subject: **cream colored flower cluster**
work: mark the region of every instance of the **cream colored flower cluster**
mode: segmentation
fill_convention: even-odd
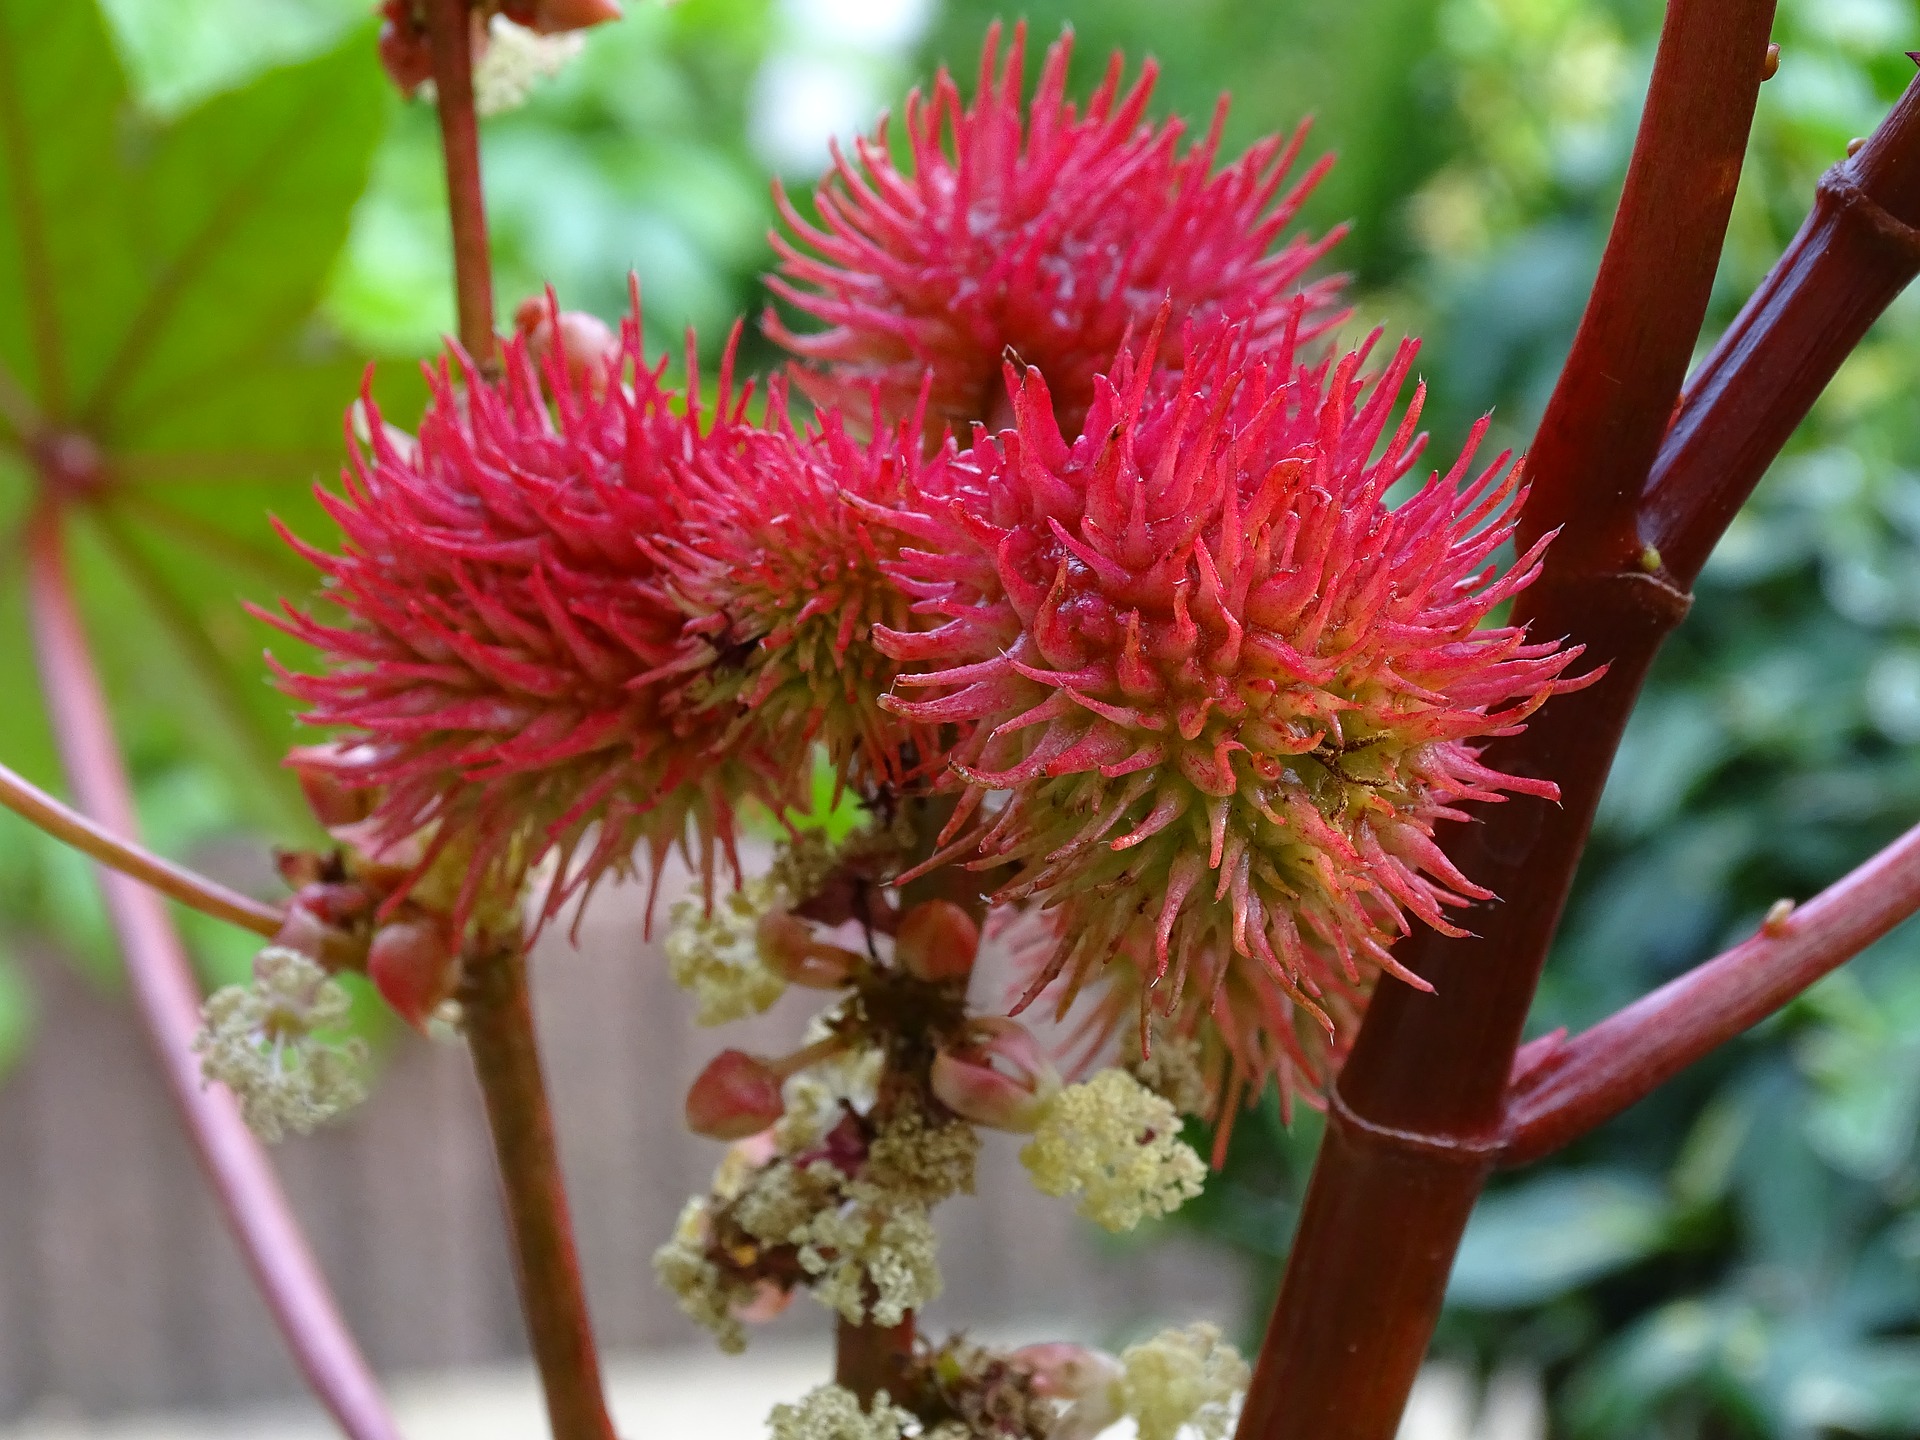
[[[664,948],[673,980],[697,999],[696,1025],[716,1026],[761,1013],[775,1003],[785,991],[787,981],[768,965],[760,940],[761,920],[815,895],[845,854],[861,845],[867,832],[861,832],[836,848],[818,830],[799,833],[779,848],[770,869],[709,904],[697,898],[678,901],[672,908]]]
[[[758,944],[758,926],[763,916],[791,901],[784,890],[770,875],[757,877],[707,906],[694,898],[674,904],[664,948],[673,982],[694,995],[697,1005],[695,1023],[702,1026],[718,1026],[765,1011],[783,995],[787,983],[764,963]]]
[[[892,1404],[884,1391],[876,1396],[870,1409],[863,1409],[854,1393],[835,1384],[818,1387],[796,1404],[777,1404],[770,1417],[771,1440],[897,1440],[919,1431],[913,1414]]]
[[[1180,1137],[1181,1121],[1173,1103],[1120,1069],[1106,1069],[1087,1082],[1062,1089],[1046,1103],[1032,1140],[1020,1155],[1038,1190],[1054,1196],[1078,1195],[1078,1212],[1113,1232],[1129,1230],[1145,1219],[1164,1216],[1200,1193],[1207,1170],[1203,1161]]]
[[[746,1331],[738,1315],[755,1299],[754,1286],[722,1271],[709,1255],[713,1236],[713,1205],[707,1197],[695,1196],[683,1207],[671,1239],[655,1251],[651,1264],[660,1285],[674,1295],[682,1314],[712,1332],[722,1353],[737,1354],[747,1349]]]
[[[815,1080],[821,1090],[805,1124],[797,1127],[770,1153],[753,1140],[735,1145],[716,1170],[710,1195],[690,1200],[672,1237],[654,1256],[655,1275],[689,1317],[714,1333],[723,1351],[738,1353],[747,1341],[739,1316],[761,1296],[759,1286],[724,1269],[714,1259],[717,1227],[725,1225],[761,1250],[791,1248],[815,1299],[851,1322],[892,1326],[939,1294],[942,1285],[930,1208],[952,1194],[972,1191],[979,1139],[969,1124],[904,1106],[875,1137],[857,1178],[821,1158],[803,1164],[787,1157],[818,1143],[845,1104],[870,1103],[879,1060],[853,1051],[815,1068],[833,1074]]]
[[[1226,1440],[1238,1419],[1239,1403],[1251,1379],[1250,1368],[1234,1347],[1223,1340],[1217,1326],[1200,1322],[1182,1329],[1170,1329],[1121,1353],[1122,1376],[1116,1388],[1118,1408],[1136,1422],[1139,1440],[1173,1440],[1187,1427],[1194,1440]]]
[[[345,990],[311,959],[291,949],[271,945],[255,958],[251,985],[222,987],[206,1000],[194,1045],[205,1080],[224,1085],[235,1095],[249,1129],[268,1143],[278,1142],[288,1131],[303,1135],[364,1099],[365,1046],[357,1039],[329,1045],[318,1036],[344,1023],[351,1004]]]

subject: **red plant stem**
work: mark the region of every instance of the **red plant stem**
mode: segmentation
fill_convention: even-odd
[[[1516,1068],[1522,1077],[1509,1100],[1509,1131],[1498,1160],[1515,1166],[1535,1160],[1611,1118],[1698,1059],[1767,1016],[1920,910],[1920,825],[1866,863],[1755,936],[1653,992],[1571,1040],[1550,1036],[1523,1049]]]
[[[1531,493],[1519,529],[1522,549],[1546,532],[1561,529],[1555,557],[1560,567],[1600,573],[1631,563],[1641,550],[1636,523],[1641,483],[1653,463],[1706,312],[1766,61],[1774,0],[1672,0],[1642,121],[1607,250],[1566,363],[1529,453]]]
[[[485,374],[495,367],[494,305],[472,77],[472,0],[425,0],[447,184],[453,246],[459,338],[464,349]]]
[[[1498,770],[1557,781],[1562,805],[1519,798],[1445,834],[1448,853],[1466,874],[1508,900],[1474,907],[1468,922],[1480,933],[1458,940],[1421,929],[1399,948],[1399,959],[1437,987],[1432,996],[1383,980],[1330,1104],[1330,1122],[1238,1429],[1239,1440],[1392,1440],[1436,1322],[1459,1239],[1500,1143],[1504,1092],[1524,1020],[1619,736],[1657,646],[1685,613],[1687,596],[1645,567],[1633,525],[1634,505],[1669,419],[1704,312],[1758,93],[1773,8],[1769,0],[1672,0],[1622,201],[1588,309],[1535,450],[1525,531],[1563,530],[1542,578],[1517,609],[1536,635],[1569,635],[1610,668],[1598,685],[1550,703],[1523,734],[1490,745],[1485,759]]]
[[[1920,106],[1918,78],[1862,148],[1823,176],[1810,215],[1784,254],[1691,379],[1639,502],[1641,535],[1660,552],[1666,571],[1682,584],[1690,584],[1735,512],[1869,326],[1920,270]]]
[[[350,1440],[399,1440],[399,1432],[366,1363],[342,1319],[264,1151],[225,1092],[205,1088],[191,1045],[200,1023],[200,997],[187,956],[159,898],[135,880],[103,867],[98,876],[111,923],[122,946],[132,997],[220,1207],[299,1368]],[[111,832],[133,836],[137,829],[131,791],[65,569],[57,512],[45,507],[29,522],[28,581],[36,659],[50,718],[71,787],[81,806]]]
[[[0,804],[69,846],[167,896],[215,918],[272,939],[285,921],[282,911],[249,898],[116,835],[31,784],[12,769],[0,763]]]
[[[513,945],[472,957],[460,993],[466,1031],[491,1130],[512,1243],[521,1302],[555,1440],[614,1440],[569,1212],[535,1034],[524,953]]]
[[[891,1327],[852,1323],[841,1317],[836,1330],[834,1383],[856,1394],[863,1407],[870,1405],[875,1395],[883,1391],[899,1398],[915,1339],[915,1318],[910,1312],[898,1325]]]

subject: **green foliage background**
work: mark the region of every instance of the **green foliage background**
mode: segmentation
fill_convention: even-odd
[[[1519,1358],[1547,1375],[1557,1435],[1581,1437],[1920,1435],[1920,935],[1911,925],[1779,1017],[1565,1156],[1500,1183],[1477,1215],[1457,1272],[1441,1346],[1489,1366]],[[1694,614],[1659,666],[1610,784],[1593,849],[1537,1008],[1535,1029],[1583,1025],[1750,930],[1773,899],[1810,895],[1920,814],[1920,303],[1904,298],[1847,365],[1703,576]],[[1524,443],[1570,339],[1617,195],[1662,8],[1652,0],[1183,0],[1032,0],[1025,8],[1038,41],[1074,24],[1083,84],[1112,47],[1161,59],[1160,108],[1203,126],[1221,89],[1233,91],[1229,146],[1316,114],[1314,142],[1341,157],[1311,211],[1315,227],[1351,220],[1340,263],[1353,274],[1357,322],[1426,335],[1431,427],[1442,450],[1489,408],[1508,443]],[[765,132],[779,77],[810,74],[847,104],[897,94],[943,59],[970,74],[993,0],[944,0],[878,36],[860,33],[852,0],[629,0],[629,20],[592,35],[583,62],[485,132],[503,304],[553,282],[566,305],[617,314],[630,268],[641,274],[653,341],[674,347],[689,324],[711,357],[734,318],[760,310],[769,162],[806,169]],[[1871,126],[1914,71],[1901,52],[1920,43],[1915,0],[1781,0],[1782,71],[1765,88],[1709,330],[1724,324],[1801,221],[1819,172]],[[451,324],[450,285],[431,113],[387,98],[371,171],[313,323],[344,356],[421,356]],[[281,66],[365,43],[363,0],[101,0],[142,113],[159,124]],[[1241,1125],[1229,1164],[1189,1221],[1276,1277],[1318,1131],[1310,1116],[1287,1131],[1266,1111]],[[211,763],[166,723],[134,735],[145,809],[165,850],[271,820],[245,765]],[[49,929],[111,977],[83,868],[14,826],[0,825],[0,916],[12,933]],[[0,948],[0,1061],[26,1041],[28,996]],[[330,378],[308,397],[330,415],[349,398]],[[280,262],[262,245],[248,262],[268,278]],[[768,358],[748,325],[749,360]]]

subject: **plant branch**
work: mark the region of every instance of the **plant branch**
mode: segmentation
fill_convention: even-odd
[[[1648,995],[1571,1040],[1552,1035],[1523,1048],[1516,1063],[1517,1082],[1510,1099],[1508,1129],[1498,1162],[1516,1166],[1538,1159],[1616,1115],[1697,1060],[1771,1014],[1920,910],[1920,825],[1804,905],[1764,925],[1758,934]]]
[[[1641,485],[1657,453],[1706,313],[1766,62],[1774,0],[1674,0],[1669,6],[1646,104],[1607,248],[1571,350],[1530,451],[1531,494],[1519,528],[1522,549],[1550,530],[1563,530],[1554,550],[1559,567],[1598,572],[1631,563],[1640,552],[1635,521]]]
[[[1634,505],[1671,413],[1706,304],[1764,69],[1771,0],[1671,0],[1645,112],[1600,276],[1532,458],[1533,490],[1522,524],[1529,536],[1561,529],[1542,578],[1516,608],[1535,636],[1569,636],[1609,670],[1597,685],[1549,703],[1522,735],[1494,742],[1483,757],[1496,770],[1557,781],[1562,804],[1517,798],[1443,834],[1448,854],[1468,876],[1509,901],[1475,906],[1466,921],[1478,934],[1455,939],[1422,929],[1400,945],[1397,958],[1436,987],[1431,996],[1383,978],[1330,1104],[1330,1122],[1237,1433],[1241,1440],[1392,1440],[1437,1319],[1460,1236],[1499,1146],[1504,1092],[1523,1025],[1613,753],[1654,652],[1686,612],[1687,595],[1646,569],[1633,525]]]
[[[285,918],[280,910],[249,898],[116,835],[39,789],[4,764],[0,764],[0,804],[60,841],[101,863],[179,902],[225,922],[269,938],[277,934]]]
[[[190,1046],[200,1021],[200,996],[182,945],[158,897],[128,876],[103,868],[98,877],[111,922],[121,945],[134,1002],[217,1201],[300,1370],[350,1440],[399,1440],[399,1433],[365,1361],[343,1321],[262,1147],[246,1128],[230,1095],[206,1088]],[[57,511],[44,505],[31,522],[28,581],[37,664],[61,757],[78,803],[96,818],[104,836],[137,832],[130,787],[65,569]]]
[[[426,0],[426,15],[431,42],[436,96],[446,173],[455,271],[459,336],[463,347],[485,374],[495,367],[494,306],[472,78],[472,16],[470,0]]]
[[[1641,533],[1679,584],[1690,584],[1727,525],[1832,377],[1881,313],[1920,270],[1920,109],[1920,79],[1916,79],[1863,147],[1823,176],[1814,206],[1792,243],[1692,378],[1647,481],[1641,504]]]
[[[886,1327],[870,1324],[855,1324],[842,1317],[836,1326],[834,1383],[854,1393],[863,1407],[870,1406],[874,1397],[883,1390],[898,1398],[913,1350],[916,1328],[915,1318],[910,1311],[898,1325]]]
[[[522,1306],[555,1440],[614,1440],[573,1233],[535,1034],[524,954],[514,944],[472,956],[459,995],[475,1070],[485,1102],[506,1209]]]

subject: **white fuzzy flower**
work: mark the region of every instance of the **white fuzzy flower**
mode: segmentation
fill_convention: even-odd
[[[315,1033],[341,1025],[351,1005],[345,990],[311,959],[293,950],[272,945],[255,957],[252,985],[223,987],[207,998],[202,1009],[202,1028],[193,1042],[205,1079],[226,1086],[239,1102],[246,1124],[263,1140],[274,1144],[289,1131],[303,1135],[364,1099],[365,1046],[356,1039],[335,1046],[320,1042]]]

